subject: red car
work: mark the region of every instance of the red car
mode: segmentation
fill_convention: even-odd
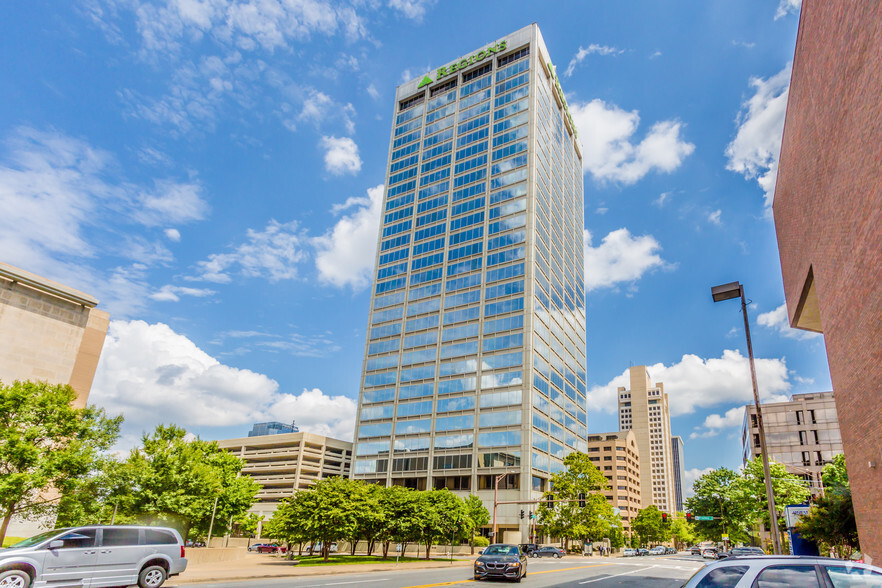
[[[253,550],[259,553],[286,553],[286,547],[275,544],[260,544],[252,547]]]

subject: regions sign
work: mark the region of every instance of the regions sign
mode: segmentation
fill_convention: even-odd
[[[418,90],[434,82],[484,60],[492,55],[506,50],[507,46],[507,40],[502,40],[470,56],[461,58],[461,59],[446,66],[438,68],[436,76],[436,80],[433,80],[427,75],[422,79],[418,87]]]

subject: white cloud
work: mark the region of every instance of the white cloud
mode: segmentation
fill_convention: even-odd
[[[721,211],[722,210],[718,209],[708,214],[708,221],[713,224],[717,225],[721,225]]]
[[[595,44],[591,44],[586,49],[580,46],[578,51],[571,60],[564,74],[565,77],[570,77],[573,73],[576,66],[580,63],[588,56],[594,54],[605,56],[613,55],[614,56],[624,53],[624,50],[609,46]]]
[[[164,233],[168,239],[174,242],[179,242],[181,238],[181,235],[178,229],[170,228],[164,230]]]
[[[197,182],[179,182],[169,179],[159,179],[150,188],[127,180],[114,155],[82,140],[58,132],[19,127],[4,138],[4,151],[0,165],[0,244],[3,260],[16,266],[93,294],[101,301],[101,306],[116,316],[126,315],[141,308],[150,290],[144,280],[146,270],[150,265],[169,262],[173,257],[161,242],[142,233],[141,226],[196,221],[208,209],[200,197],[201,187]],[[185,200],[182,206],[170,201],[177,195]],[[95,266],[99,257],[104,262],[105,270]]]
[[[791,13],[796,14],[800,12],[802,0],[780,0],[774,19],[777,20]]]
[[[693,485],[695,481],[714,470],[715,468],[710,467],[701,469],[695,468],[685,470],[685,478],[683,481],[684,498],[688,498],[694,495],[693,489]]]
[[[374,85],[373,83],[368,86],[366,90],[369,95],[375,100],[379,99],[380,95],[379,91],[377,89]]]
[[[670,197],[673,192],[664,192],[659,195],[659,197],[652,202],[660,208],[663,207]]]
[[[435,5],[436,0],[389,0],[388,4],[392,8],[400,12],[406,17],[420,22],[428,9]]]
[[[220,283],[228,283],[232,281],[230,274],[237,268],[240,274],[249,277],[263,277],[272,282],[296,278],[298,274],[298,264],[306,258],[305,244],[307,239],[304,232],[300,230],[297,222],[281,223],[271,219],[262,231],[247,229],[247,241],[237,245],[232,252],[213,254],[197,264],[199,275],[189,279],[200,279]]]
[[[350,198],[342,205],[335,205],[332,210],[336,215],[351,209],[350,214],[341,217],[331,229],[323,235],[312,240],[317,252],[315,261],[321,281],[340,287],[348,285],[355,290],[361,289],[370,284],[374,266],[384,186],[380,185],[367,190],[367,197],[359,198]]]
[[[297,118],[300,121],[306,121],[318,126],[330,119],[340,119],[348,134],[353,133],[355,128],[354,122],[355,110],[352,104],[340,104],[322,92],[311,89],[303,100],[301,111]]]
[[[157,424],[170,422],[169,415],[174,415],[175,424],[190,429],[246,425],[264,420],[296,421],[302,429],[351,440],[354,427],[355,401],[343,396],[328,396],[318,389],[305,390],[299,395],[280,393],[277,382],[262,374],[225,365],[203,351],[189,339],[163,324],[149,324],[142,321],[111,321],[89,401],[107,409],[109,414],[124,414],[123,436],[132,440],[143,431],[150,431]]]
[[[583,234],[585,258],[584,264],[586,289],[590,291],[602,288],[613,287],[621,283],[632,283],[639,279],[649,270],[667,265],[658,254],[661,248],[658,242],[650,234],[634,238],[625,227],[609,233],[598,246],[592,247],[592,235],[586,229]]]
[[[726,148],[725,153],[728,160],[726,168],[742,175],[748,179],[755,179],[763,190],[767,212],[770,213],[773,200],[787,104],[791,71],[790,63],[784,69],[767,79],[757,77],[751,78],[749,84],[755,91],[754,95],[743,103],[737,119],[738,127],[736,135]]]
[[[721,430],[743,426],[744,412],[744,406],[737,406],[726,411],[724,415],[715,414],[711,414],[707,416],[702,424],[695,428],[694,432],[690,434],[690,439],[714,437],[718,435]]]
[[[695,146],[681,139],[682,122],[670,120],[655,123],[644,138],[637,144],[631,143],[640,121],[638,111],[627,112],[614,105],[609,105],[598,98],[588,103],[575,103],[570,106],[582,145],[583,170],[588,172],[599,182],[611,181],[628,185],[636,182],[652,171],[670,173],[679,167],[687,156],[693,152]]]
[[[216,291],[209,289],[205,289],[182,287],[171,285],[164,285],[157,291],[150,295],[150,298],[157,301],[169,301],[176,302],[180,300],[180,296],[205,297],[214,295]]]
[[[776,331],[785,337],[803,340],[816,338],[822,336],[818,333],[812,332],[790,327],[786,303],[771,311],[759,314],[756,321],[760,325]]]
[[[662,382],[669,399],[671,413],[673,417],[693,413],[698,409],[741,403],[746,404],[754,399],[748,361],[738,350],[724,350],[722,357],[705,359],[691,354],[683,355],[678,363],[667,366],[660,363],[647,367],[653,382]],[[791,387],[785,358],[756,358],[755,362],[760,396],[763,402],[784,400]],[[588,391],[592,406],[614,415],[617,411],[617,390],[619,386],[630,388],[629,369],[606,384],[594,386]]]
[[[335,175],[341,175],[346,173],[355,174],[361,169],[362,162],[359,156],[358,147],[356,143],[350,138],[346,137],[339,137],[324,136],[321,140],[321,146],[325,151],[324,161],[326,170]]]

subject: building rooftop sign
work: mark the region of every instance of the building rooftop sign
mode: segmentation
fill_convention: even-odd
[[[425,75],[418,86],[418,90],[436,81],[480,62],[494,54],[505,51],[507,47],[507,40],[502,40],[470,56],[462,58],[446,66],[438,68],[436,75],[436,80],[432,80],[429,75]]]

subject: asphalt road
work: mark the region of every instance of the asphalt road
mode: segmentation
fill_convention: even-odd
[[[521,587],[571,587],[606,588],[611,587],[680,588],[693,573],[705,564],[700,558],[689,556],[650,556],[637,558],[595,558],[529,559],[527,567],[527,575],[521,582]],[[498,580],[477,582],[473,579],[470,568],[457,567],[449,569],[408,570],[275,579],[199,584],[200,588],[361,588],[431,588],[445,586],[492,586],[509,584]],[[175,584],[172,580],[165,587],[174,588]]]

